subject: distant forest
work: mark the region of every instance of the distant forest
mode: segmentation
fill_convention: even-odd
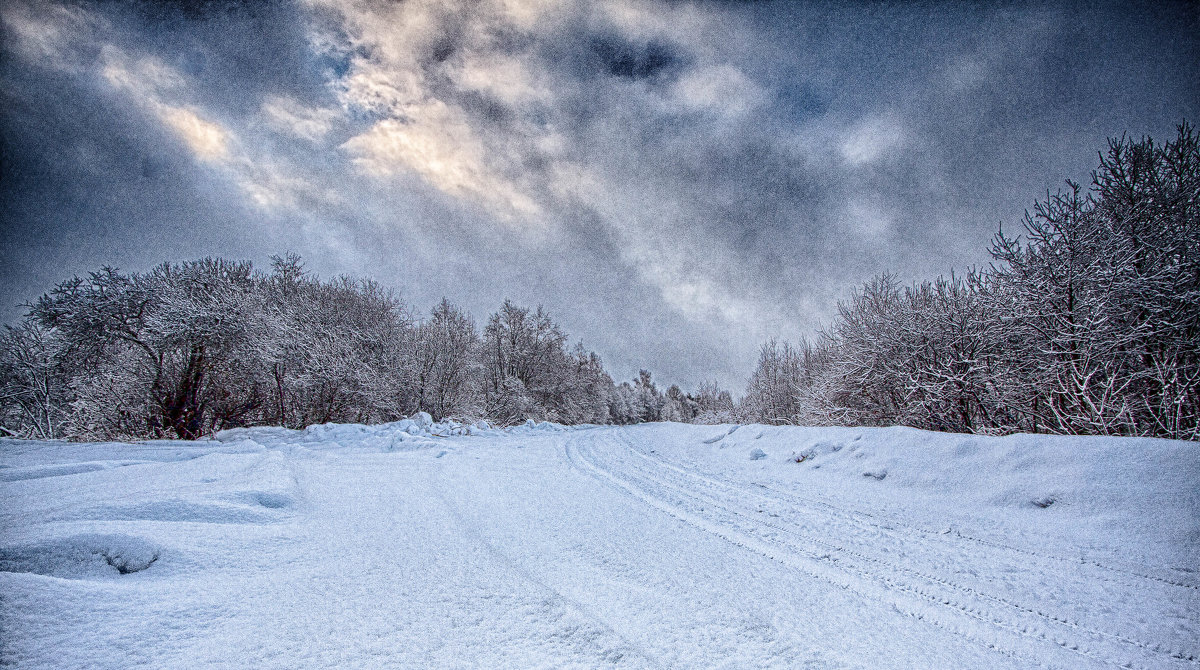
[[[65,281],[27,307],[26,316],[0,334],[0,435],[42,438],[101,439],[167,437],[195,439],[232,426],[275,425],[296,428],[327,422],[385,422],[425,410],[436,419],[486,420],[505,425],[532,419],[566,423],[624,424],[662,420],[707,423],[738,421],[816,425],[904,425],[943,431],[990,433],[1033,432],[1151,436],[1200,440],[1200,156],[1194,130],[1184,122],[1173,141],[1112,139],[1088,188],[1067,181],[1067,189],[1036,203],[1018,237],[999,232],[992,242],[990,266],[906,286],[887,273],[869,281],[839,305],[837,318],[811,340],[766,343],[740,402],[711,382],[688,394],[675,385],[662,392],[644,369],[635,381],[615,383],[596,354],[571,341],[546,311],[504,302],[480,330],[470,317],[446,299],[422,316],[371,280],[314,278],[295,255],[273,258],[270,272],[256,271],[250,262],[213,259],[163,264],[146,273],[123,273],[111,267]]]

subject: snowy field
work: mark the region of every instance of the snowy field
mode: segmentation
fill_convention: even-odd
[[[729,667],[734,668],[1200,668],[1200,446],[1157,440],[1028,436],[989,438],[907,430],[665,425],[567,430],[545,424],[509,430],[404,422],[385,426],[318,426],[305,431],[258,429],[230,431],[208,441],[82,444],[0,441],[0,665],[27,668]]]

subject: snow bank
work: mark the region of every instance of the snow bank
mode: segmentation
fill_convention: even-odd
[[[482,420],[472,423],[449,418],[436,423],[428,413],[420,412],[410,417],[399,421],[375,425],[330,423],[311,425],[302,430],[294,430],[272,427],[238,428],[218,432],[212,439],[227,444],[251,443],[270,448],[298,446],[314,450],[349,448],[388,451],[402,451],[440,446],[444,438],[464,436],[495,436],[558,432],[579,427],[529,420],[520,426],[497,428]]]
[[[930,511],[929,517],[945,518],[969,512],[977,520],[990,518],[997,529],[1016,515],[1046,533],[1095,536],[1146,547],[1146,552],[1188,550],[1179,560],[1200,566],[1200,463],[1200,444],[1162,439],[1018,434],[1000,437],[932,432],[903,427],[877,428],[814,428],[787,426],[689,426],[662,424],[643,427],[662,454],[664,446],[673,445],[676,458],[700,461],[704,470],[733,473],[755,481],[777,481],[845,498],[857,498],[909,508],[915,494]]]

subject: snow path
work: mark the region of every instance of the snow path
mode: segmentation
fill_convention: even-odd
[[[1148,599],[1165,604],[1180,598],[1188,603],[1193,625],[1197,601],[1195,585],[1084,560],[1070,559],[954,533],[936,533],[876,514],[852,511],[833,501],[793,495],[758,484],[741,484],[664,461],[628,441],[628,432],[614,441],[625,445],[599,449],[593,444],[576,448],[577,462],[642,501],[722,538],[845,589],[1016,660],[1025,666],[1080,667],[1090,662],[1100,667],[1196,667],[1196,645],[1167,647],[1154,642],[1164,621],[1123,617],[1119,604]]]
[[[716,427],[654,426],[518,432],[430,441],[408,451],[368,450],[344,438],[317,444],[292,439],[284,431],[249,431],[228,442],[95,445],[0,442],[0,666],[61,668],[531,667],[1030,668],[1200,668],[1200,582],[1193,571],[1194,528],[1183,528],[1178,550],[1147,559],[1158,546],[1149,538],[1130,549],[1102,549],[1091,525],[1066,517],[1079,535],[1043,529],[1050,510],[1007,511],[998,523],[986,507],[944,508],[937,498],[871,478],[838,479],[830,468],[801,472],[794,463],[724,448],[792,444],[808,438],[798,430],[711,437]],[[1196,473],[1193,456],[1178,475],[1183,482]],[[905,435],[881,430],[861,442]],[[1195,500],[1178,501],[1186,518]]]

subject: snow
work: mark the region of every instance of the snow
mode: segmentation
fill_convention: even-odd
[[[275,428],[233,429],[201,442],[77,443],[0,440],[0,665],[34,668],[451,667],[1198,668],[1200,656],[1200,453],[1193,443],[1146,439],[938,434],[915,430],[656,424],[619,428],[570,428],[535,421],[509,430],[425,417],[377,426],[329,424],[296,431]]]

